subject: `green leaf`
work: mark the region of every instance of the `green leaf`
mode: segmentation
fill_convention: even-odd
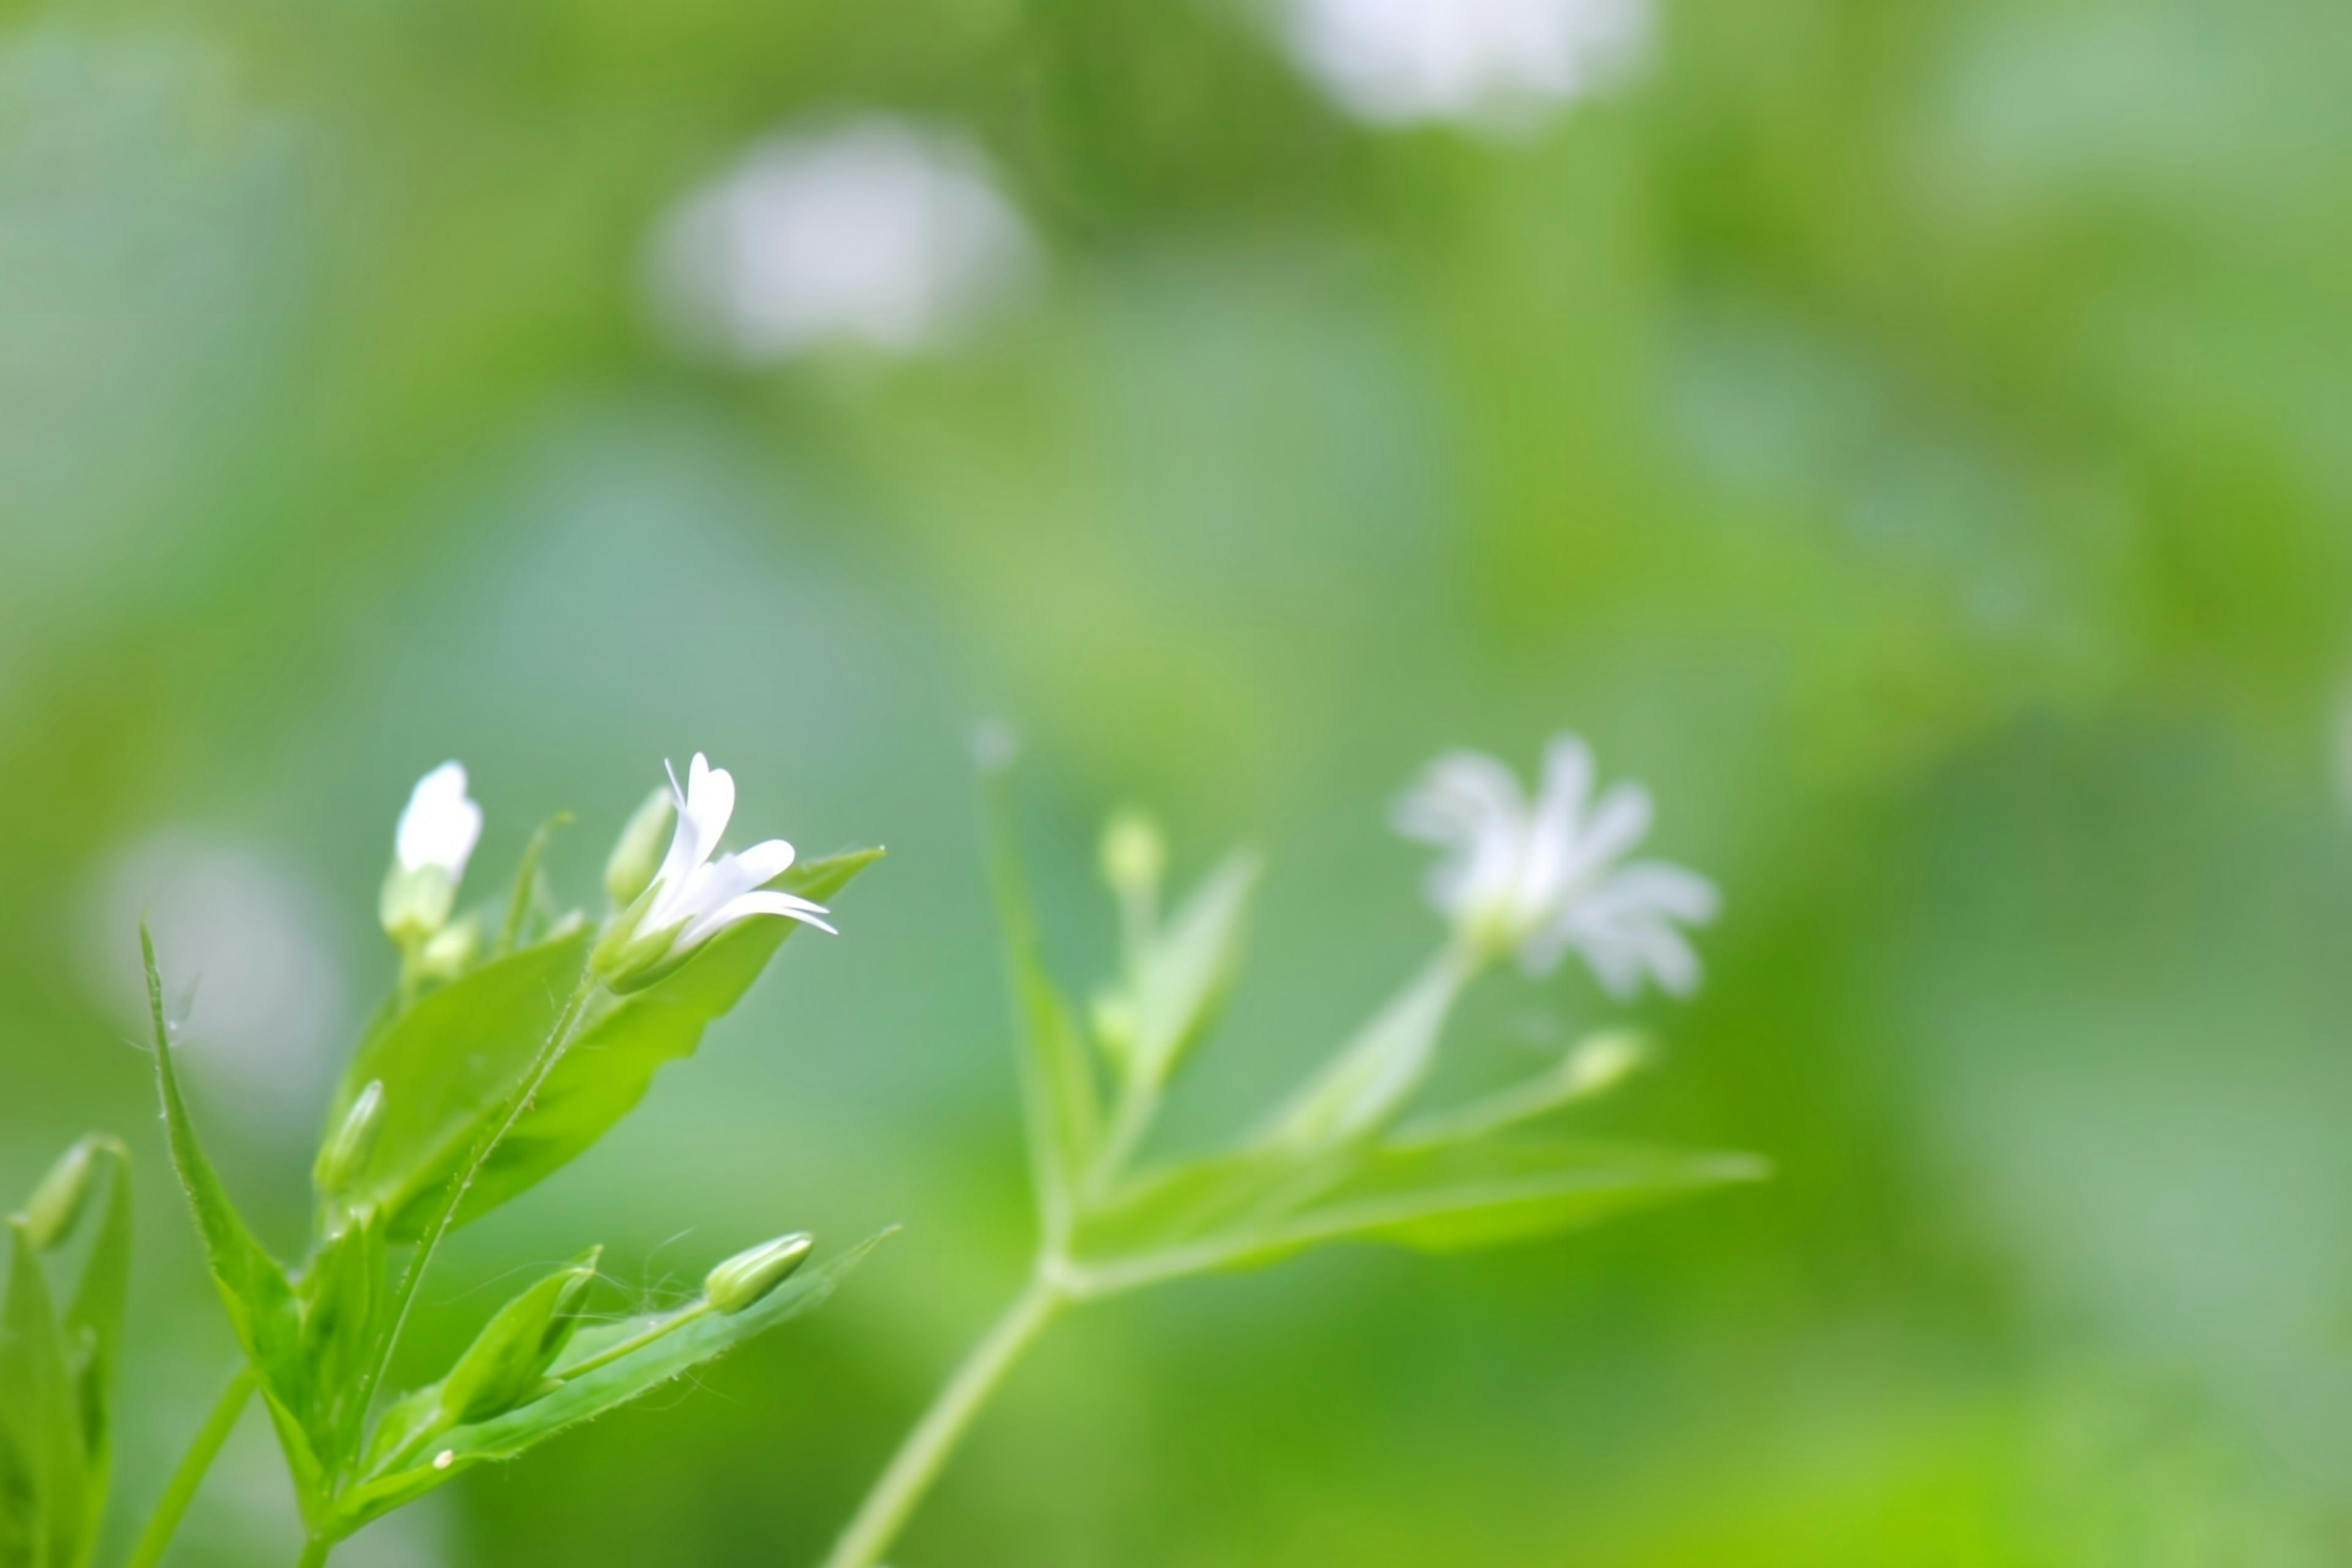
[[[394,1242],[415,1240],[444,1185],[452,1179],[553,1028],[580,982],[595,933],[584,930],[496,958],[419,999],[364,1043],[344,1075],[326,1125],[334,1130],[370,1080],[384,1083],[383,1128],[341,1201],[383,1210]],[[693,1052],[708,1025],[735,1005],[800,922],[763,917],[730,928],[677,972],[640,993],[595,1002],[580,1036],[467,1192],[456,1221],[464,1224],[532,1186],[588,1149],[643,1098],[661,1064]],[[883,853],[868,848],[796,866],[774,885],[804,897],[829,898]]]
[[[305,1416],[314,1451],[325,1470],[335,1471],[355,1454],[364,1421],[364,1380],[385,1300],[385,1227],[373,1210],[362,1210],[347,1217],[342,1227],[320,1246],[298,1287],[303,1358],[310,1373],[311,1397]]]
[[[67,1348],[36,1245],[23,1218],[7,1220],[12,1256],[7,1292],[0,1306],[0,1564],[7,1568],[69,1568],[82,1560],[89,1528],[88,1472]]]
[[[480,1463],[510,1460],[570,1426],[591,1420],[678,1378],[766,1330],[821,1305],[843,1279],[887,1236],[886,1232],[815,1268],[803,1271],[739,1314],[703,1311],[636,1350],[562,1382],[541,1398],[487,1420],[451,1428],[432,1445],[432,1458],[371,1477],[343,1495],[333,1530],[345,1534]],[[582,1366],[658,1326],[662,1319],[646,1316],[581,1331],[550,1373],[560,1380],[566,1366]]]
[[[1388,1240],[1428,1250],[1456,1250],[1535,1237],[1595,1221],[1623,1210],[1765,1176],[1768,1166],[1753,1155],[1617,1145],[1488,1139],[1460,1145],[1372,1151],[1353,1174],[1265,1235],[1265,1247],[1275,1251],[1345,1237]]]
[[[351,1174],[341,1200],[351,1208],[372,1207],[384,1215],[394,1241],[412,1240],[437,1194],[472,1148],[485,1119],[493,1114],[549,1035],[579,984],[593,933],[584,931],[496,958],[421,997],[363,1043],[348,1068],[326,1121],[331,1137],[370,1080],[384,1083],[381,1129],[369,1157]]]
[[[142,937],[155,1044],[157,1072],[173,1166],[190,1204],[212,1275],[238,1339],[253,1368],[305,1500],[316,1498],[320,1481],[319,1467],[310,1445],[305,1416],[310,1401],[298,1305],[285,1272],[252,1236],[201,1149],[179,1085],[164,1014],[161,980],[152,938],[142,925]]]
[[[105,1211],[64,1319],[88,1476],[83,1561],[94,1548],[105,1509],[113,1447],[112,1400],[121,1361],[132,1240],[131,1194],[128,1152],[117,1139],[98,1139],[98,1154],[111,1166]]]
[[[1318,1152],[1267,1145],[1191,1160],[1160,1168],[1127,1184],[1077,1217],[1071,1241],[1071,1257],[1083,1266],[1115,1264],[1138,1256],[1167,1254],[1277,1224],[1348,1176],[1360,1160],[1358,1149],[1347,1148]]]
[[[642,1100],[663,1064],[693,1053],[708,1026],[737,1005],[782,945],[801,929],[801,921],[760,917],[726,930],[682,968],[650,987],[620,998],[597,1013],[477,1179],[457,1217],[461,1224],[525,1190],[587,1150]],[[879,847],[847,852],[796,867],[772,884],[782,890],[824,902],[885,854]]]
[[[1399,1111],[1427,1075],[1445,1019],[1474,970],[1465,954],[1449,947],[1407,989],[1373,1017],[1278,1114],[1263,1137],[1265,1142],[1306,1148],[1324,1147],[1375,1131]]]
[[[1052,1239],[1066,1235],[1073,1213],[1073,1197],[1101,1140],[1102,1110],[1093,1062],[1072,1010],[1046,970],[1003,795],[1001,773],[984,774],[992,878],[1003,932],[1021,1048],[1023,1098],[1035,1190],[1044,1228]]]
[[[1191,1043],[1199,1037],[1237,966],[1244,920],[1261,868],[1255,855],[1237,853],[1227,858],[1194,893],[1143,956],[1136,980],[1137,1034],[1130,1061],[1136,1079],[1154,1089],[1164,1083]]]

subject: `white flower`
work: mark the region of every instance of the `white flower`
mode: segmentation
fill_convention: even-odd
[[[1653,23],[1649,0],[1285,0],[1290,50],[1342,106],[1363,120],[1388,125],[1430,120],[1487,122],[1523,121],[1542,107],[1580,98],[1626,71],[1645,47]]]
[[[420,778],[400,816],[395,836],[395,853],[401,870],[413,873],[432,867],[442,870],[453,884],[459,881],[484,825],[482,808],[467,796],[467,774],[462,764],[453,759]]]
[[[853,342],[902,354],[939,342],[1003,302],[1032,267],[1036,248],[1027,226],[998,188],[982,157],[961,138],[888,117],[871,116],[830,128],[772,135],[752,144],[730,169],[685,198],[665,221],[652,246],[650,279],[660,321],[687,349],[749,364],[780,360],[829,343]]]
[[[756,915],[772,915],[793,919],[833,933],[823,905],[765,886],[793,864],[794,847],[783,839],[766,840],[741,852],[713,855],[734,811],[735,787],[731,775],[696,753],[684,789],[670,778],[677,818],[668,849],[652,882],[600,942],[595,962],[620,989],[648,984],[668,973],[720,931]]]
[[[1516,948],[1524,969],[1545,973],[1573,946],[1613,994],[1631,995],[1649,977],[1673,994],[1687,994],[1699,982],[1699,962],[1677,924],[1703,924],[1716,917],[1719,899],[1711,882],[1686,868],[1652,860],[1620,864],[1648,831],[1653,809],[1644,789],[1622,782],[1592,799],[1595,771],[1591,751],[1580,738],[1566,734],[1548,746],[1541,791],[1531,803],[1506,765],[1485,754],[1454,752],[1438,759],[1398,805],[1394,821],[1401,833],[1446,848],[1427,884],[1432,900],[1459,925],[1497,946]]]

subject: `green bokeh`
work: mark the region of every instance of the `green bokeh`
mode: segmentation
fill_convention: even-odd
[[[1436,931],[1384,804],[1431,752],[1466,742],[1530,765],[1545,735],[1573,727],[1661,802],[1656,846],[1725,889],[1698,1000],[1639,1007],[1668,1058],[1597,1116],[1613,1129],[1763,1151],[1777,1181],[1576,1237],[1454,1261],[1349,1248],[1077,1316],[1016,1376],[893,1559],[903,1564],[1578,1563],[1594,1568],[2322,1565],[2352,1556],[2352,1077],[2343,710],[2352,588],[2351,13],[2304,0],[1670,0],[1639,79],[1512,136],[1360,127],[1326,104],[1238,0],[814,5],[98,0],[9,11],[0,64],[0,1192],[17,1193],[87,1125],[132,1139],[142,1211],[119,1510],[150,1500],[233,1353],[163,1169],[145,1060],[114,982],[136,946],[106,868],[173,841],[246,868],[339,978],[277,1060],[206,1033],[207,991],[181,984],[194,1083],[224,1169],[268,1235],[298,1234],[315,1110],[391,963],[371,921],[394,812],[419,772],[462,756],[492,822],[478,864],[495,876],[551,811],[580,811],[551,865],[578,899],[663,758],[706,749],[741,780],[746,829],[893,853],[614,1137],[562,1177],[458,1238],[418,1356],[461,1342],[500,1270],[608,1243],[607,1266],[649,1292],[765,1234],[908,1228],[821,1316],[352,1543],[352,1565],[811,1562],[943,1371],[1017,1282],[1028,1236],[1009,1033],[982,877],[966,740],[982,717],[1021,731],[1024,820],[1060,967],[1083,981],[1109,960],[1090,843],[1103,812],[1141,801],[1170,823],[1185,878],[1245,838],[1271,858],[1244,986],[1174,1110],[1171,1146],[1210,1138],[1288,1083],[1417,963]],[[949,352],[714,371],[664,349],[641,304],[645,237],[677,196],[770,128],[873,108],[965,129],[1039,234],[1045,268],[1020,304]],[[1492,981],[1454,1037],[1464,1079],[1513,1069],[1607,1009],[1585,977]],[[178,1562],[290,1561],[289,1505],[257,1424],[205,1492]]]

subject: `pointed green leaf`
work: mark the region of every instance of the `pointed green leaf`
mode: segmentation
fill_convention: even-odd
[[[1234,1236],[1278,1224],[1349,1174],[1360,1157],[1352,1147],[1318,1152],[1278,1145],[1252,1148],[1180,1163],[1143,1175],[1091,1206],[1077,1218],[1070,1245],[1071,1257],[1083,1265],[1113,1264],[1136,1256],[1171,1254],[1206,1244],[1217,1249]]]
[[[1093,1062],[1072,1010],[1045,969],[1036,927],[1013,837],[1000,774],[992,772],[983,777],[992,877],[1004,944],[1020,1041],[1023,1096],[1034,1184],[1043,1224],[1049,1237],[1066,1235],[1073,1210],[1073,1197],[1101,1140],[1102,1110]]]
[[[722,932],[686,965],[652,986],[619,998],[597,1012],[469,1190],[457,1218],[462,1224],[528,1188],[588,1149],[642,1100],[663,1064],[692,1054],[709,1025],[733,1008],[802,922],[773,917],[751,920]],[[878,847],[848,852],[794,867],[772,886],[821,902],[829,900],[885,853]]]
[[[1264,1142],[1304,1148],[1325,1147],[1377,1131],[1400,1110],[1428,1073],[1445,1019],[1474,971],[1465,952],[1449,948],[1365,1026],[1289,1103],[1264,1133]]]
[[[341,1228],[321,1244],[296,1289],[301,1314],[301,1345],[313,1392],[306,1421],[321,1467],[333,1471],[355,1454],[362,1426],[364,1378],[385,1298],[386,1247],[383,1224],[372,1209],[348,1215]]]
[[[164,1016],[161,981],[152,938],[142,929],[159,1083],[173,1166],[190,1204],[215,1282],[282,1435],[299,1435],[309,1395],[297,1304],[284,1271],[252,1236],[200,1147],[181,1089]],[[306,1438],[300,1455],[289,1454],[299,1472],[309,1458]]]
[[[1764,1177],[1766,1163],[1747,1154],[1615,1145],[1489,1139],[1462,1145],[1376,1150],[1349,1178],[1265,1234],[1273,1250],[1345,1237],[1389,1240],[1429,1250],[1455,1250],[1534,1237],[1596,1221],[1623,1210]]]
[[[11,1568],[65,1568],[80,1561],[89,1516],[87,1501],[88,1469],[67,1350],[52,1298],[29,1227],[20,1216],[6,1221],[12,1250],[7,1292],[0,1306],[0,1563]]]
[[[1136,1079],[1155,1089],[1165,1082],[1191,1043],[1201,1035],[1237,966],[1244,921],[1260,866],[1254,855],[1237,853],[1227,858],[1202,885],[1151,944],[1136,978],[1137,1036],[1130,1059]]]
[[[673,1331],[651,1338],[645,1345],[566,1380],[564,1367],[584,1366],[659,1326],[660,1318],[634,1319],[580,1332],[550,1373],[557,1384],[541,1397],[487,1420],[452,1428],[429,1445],[430,1457],[372,1477],[344,1495],[335,1529],[344,1534],[482,1462],[510,1460],[572,1426],[593,1419],[667,1384],[766,1330],[821,1305],[848,1271],[885,1237],[877,1236],[823,1265],[802,1271],[747,1309],[730,1316],[709,1310],[685,1317]]]
[[[132,1239],[131,1197],[128,1152],[118,1140],[101,1137],[96,1144],[100,1158],[110,1168],[105,1208],[80,1279],[66,1311],[65,1323],[82,1441],[88,1463],[84,1557],[95,1547],[110,1477],[114,1430],[111,1404],[121,1360]]]
[[[356,1052],[329,1113],[327,1127],[336,1130],[370,1081],[384,1083],[383,1123],[370,1156],[352,1177],[341,1201],[382,1209],[394,1242],[415,1239],[446,1183],[455,1175],[558,1022],[582,975],[595,932],[583,930],[490,960],[395,1015]],[[642,1099],[662,1063],[692,1053],[709,1023],[733,1008],[800,922],[762,917],[725,931],[677,973],[639,993],[596,1000],[580,1036],[467,1192],[457,1223],[467,1223],[527,1189],[584,1152]],[[797,866],[773,885],[820,900],[833,895],[883,852],[868,848]]]

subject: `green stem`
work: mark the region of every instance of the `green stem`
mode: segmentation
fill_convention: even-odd
[[[493,1153],[523,1116],[574,1039],[588,1003],[600,984],[593,968],[585,971],[550,1033],[488,1130],[475,1143],[458,1177],[446,1185],[422,1232],[398,1283],[366,1374],[357,1392],[358,1408],[367,1410],[384,1377],[421,1281],[436,1248],[452,1226],[464,1199]]]
[[[640,1332],[574,1364],[555,1369],[551,1375],[562,1381],[568,1382],[608,1364],[637,1351],[712,1310],[712,1304],[705,1299],[656,1321]]]
[[[971,1422],[1019,1357],[1066,1300],[1043,1268],[964,1361],[909,1434],[839,1539],[824,1568],[873,1568],[910,1517]]]
[[[324,1568],[334,1543],[323,1534],[310,1537],[297,1568]]]
[[[245,1367],[234,1376],[175,1469],[127,1562],[126,1568],[152,1568],[161,1559],[209,1468],[242,1414],[257,1384],[252,1370]]]

